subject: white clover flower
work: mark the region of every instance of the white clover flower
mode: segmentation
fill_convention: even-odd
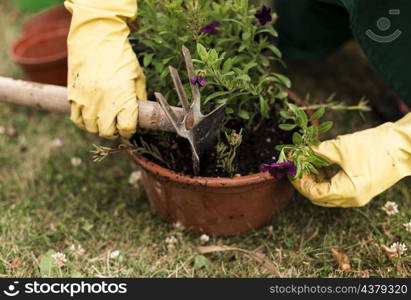
[[[138,187],[139,183],[141,180],[142,176],[142,172],[140,171],[135,171],[130,174],[128,182],[129,182],[129,184],[135,187]]]
[[[2,135],[6,133],[6,128],[4,126],[0,126],[0,135]]]
[[[411,232],[411,219],[408,223],[404,223],[403,226],[404,226],[406,231]]]
[[[120,251],[119,250],[115,250],[115,251],[110,252],[109,257],[111,259],[115,259],[120,255]]]
[[[204,244],[208,242],[209,242],[210,238],[207,234],[202,234],[200,237],[200,242]]]
[[[55,148],[59,148],[63,146],[63,143],[61,139],[57,138],[53,140],[50,143],[50,147]]]
[[[56,266],[60,267],[64,266],[67,261],[66,255],[60,252],[58,252],[54,254],[53,253],[52,257],[55,261]]]
[[[395,214],[399,213],[398,206],[396,203],[391,201],[387,201],[383,207],[381,208],[389,215],[395,215]]]
[[[167,237],[165,240],[166,244],[171,245],[173,245],[177,243],[179,241],[174,237],[176,236],[169,236],[171,237]]]
[[[184,225],[179,221],[176,222],[171,225],[178,230],[184,230]]]
[[[393,256],[400,257],[407,251],[407,248],[405,244],[403,243],[396,242],[392,244],[389,249],[396,254]]]
[[[71,250],[69,251],[72,251],[75,256],[80,257],[84,255],[86,251],[85,250],[80,244],[76,246],[74,244],[72,245],[71,245],[69,249]]]
[[[82,164],[82,160],[80,158],[76,157],[72,157],[71,159],[71,163],[73,167],[77,167],[81,165]]]

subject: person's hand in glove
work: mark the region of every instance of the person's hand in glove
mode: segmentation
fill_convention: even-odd
[[[137,129],[138,107],[137,99],[146,99],[145,77],[128,40],[129,31],[127,22],[135,19],[137,12],[137,0],[65,0],[65,6],[72,14],[72,19],[68,41],[68,62],[69,66],[68,83],[68,99],[71,105],[71,119],[80,127],[90,132],[109,138],[120,136],[127,138],[131,137]]]
[[[302,179],[291,181],[298,191],[317,205],[329,207],[354,207],[366,205],[372,198],[386,190],[404,177],[411,175],[411,112],[395,123],[386,123],[378,127],[338,137],[337,139],[323,142],[313,150],[332,163],[340,166],[341,170],[330,178],[326,178],[323,173],[319,176],[311,175],[304,175]]]

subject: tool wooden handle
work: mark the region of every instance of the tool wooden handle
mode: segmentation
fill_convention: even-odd
[[[69,114],[70,108],[67,98],[67,90],[65,87],[35,83],[21,80],[17,80],[0,76],[0,102],[5,102],[32,107]],[[158,103],[153,101],[139,101],[139,107],[138,126],[145,129],[168,131],[174,132],[175,130],[169,121]],[[176,107],[171,107],[178,118],[182,119],[184,112],[182,108]]]

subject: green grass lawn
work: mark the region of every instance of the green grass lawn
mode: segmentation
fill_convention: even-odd
[[[65,277],[257,277],[273,276],[272,272],[252,258],[235,251],[200,255],[197,250],[201,243],[199,237],[164,223],[150,211],[143,189],[129,185],[129,175],[138,168],[124,155],[113,156],[101,163],[92,163],[90,151],[93,143],[107,145],[114,144],[81,131],[74,127],[66,116],[38,111],[0,103],[0,127],[7,131],[0,134],[0,277],[58,276]],[[411,235],[402,225],[411,219],[410,180],[405,180],[374,200],[364,208],[345,209],[316,207],[302,197],[296,197],[274,218],[269,226],[258,231],[229,238],[211,238],[207,245],[223,245],[262,252],[283,277],[358,277],[365,276],[390,277],[409,277],[411,273],[411,249],[400,259],[389,260],[380,246],[400,241],[411,247]],[[335,91],[338,98],[351,103],[364,96],[375,97],[380,80],[354,44],[350,43],[338,54],[323,62],[309,67],[303,64],[291,64],[290,75],[297,91],[322,100]],[[0,75],[18,77],[23,75],[7,58],[8,47],[17,34],[21,22],[25,17],[17,12],[8,0],[0,1],[0,44],[7,46],[0,49]],[[363,118],[356,113],[333,115],[339,125],[334,133],[351,131],[370,126],[378,121],[370,113]],[[340,270],[331,253],[332,248],[346,253],[350,259],[352,271],[344,272]],[[399,213],[389,217],[381,208],[387,201],[395,201],[399,207]],[[52,254],[56,252],[65,253],[67,260],[64,266],[56,267]],[[77,168],[71,164],[72,157],[81,158],[82,162]],[[165,240],[173,235],[177,241],[172,247]],[[71,251],[71,245],[80,245],[85,251]],[[62,141],[62,147],[56,147],[55,138]]]

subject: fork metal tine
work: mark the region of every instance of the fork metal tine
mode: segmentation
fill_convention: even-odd
[[[174,67],[170,66],[169,65],[170,74],[172,78],[174,85],[180,101],[182,104],[186,112],[188,112],[190,108],[190,105],[186,94],[180,77],[177,70]]]
[[[199,89],[197,85],[191,83],[191,79],[195,77],[195,73],[191,55],[189,49],[184,46],[183,45],[182,50],[185,60],[187,70],[190,81],[190,85],[192,94],[192,99],[191,107],[193,111],[197,118],[198,117],[202,116],[201,113],[201,108],[200,97],[201,97]]]
[[[155,96],[156,98],[159,103],[163,109],[163,110],[170,122],[173,126],[178,134],[182,135],[181,129],[179,125],[180,121],[174,113],[167,101],[161,93],[157,93],[156,91]]]

